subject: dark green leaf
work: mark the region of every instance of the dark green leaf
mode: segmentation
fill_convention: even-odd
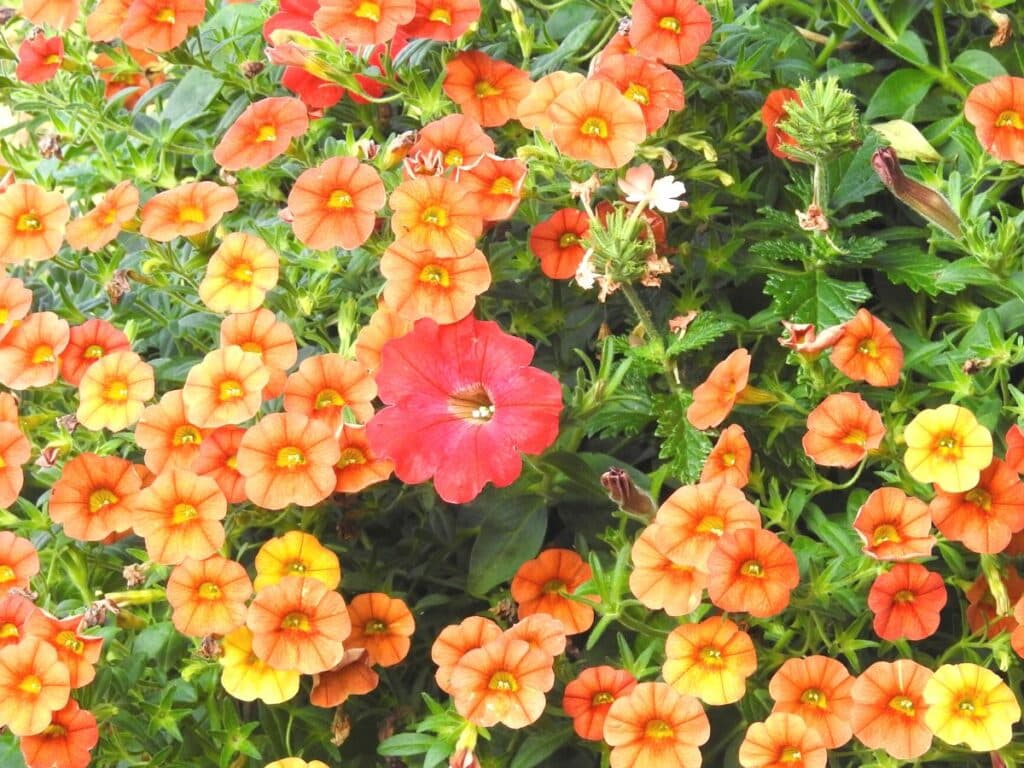
[[[525,739],[512,760],[509,768],[533,768],[543,762],[562,746],[575,740],[574,734],[571,728],[564,727],[560,730],[531,734]]]
[[[817,270],[798,275],[769,275],[764,291],[774,298],[771,309],[780,317],[795,322],[806,322],[813,323],[822,328],[844,322],[854,315],[861,304],[870,298],[871,293],[861,281],[842,281],[831,278],[822,272]]]
[[[914,109],[924,98],[934,83],[934,77],[917,69],[900,69],[891,73],[884,79],[875,92],[865,112],[865,119],[869,120],[880,117],[895,117],[912,119]]]
[[[709,437],[701,431],[692,426],[686,418],[686,408],[692,400],[689,395],[667,395],[656,398],[655,404],[658,421],[655,433],[662,441],[659,457],[669,462],[669,474],[683,483],[695,483],[700,475],[705,461],[711,450],[711,443]]]
[[[178,129],[205,112],[209,105],[217,95],[223,82],[205,70],[196,68],[190,70],[178,83],[164,105],[163,116],[170,127],[172,134]]]
[[[1008,74],[1006,70],[1000,62],[991,54],[985,51],[971,49],[963,52],[955,58],[951,65],[953,70],[962,76],[973,84],[987,82],[995,77]]]
[[[471,551],[467,581],[467,589],[471,594],[482,596],[498,585],[510,579],[524,562],[538,554],[547,526],[547,510],[544,497],[536,495],[514,496],[495,492],[484,494],[477,503],[485,511],[480,531]]]

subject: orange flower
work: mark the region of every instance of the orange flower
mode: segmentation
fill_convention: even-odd
[[[808,432],[803,437],[802,443],[805,453],[816,463],[823,466],[852,468],[864,459],[869,451],[879,446],[885,433],[880,414],[869,406],[859,394],[845,392],[827,396],[807,417]]]
[[[994,459],[980,475],[978,483],[970,490],[960,493],[949,493],[936,486],[936,495],[929,505],[931,518],[938,530],[948,539],[961,542],[971,551],[990,554],[1002,552],[1008,546],[1012,535],[1024,529],[1024,485],[1016,471],[1000,459]]]
[[[866,746],[872,749],[880,749],[900,760],[914,760],[927,752],[932,745],[932,734],[924,719],[927,708],[923,696],[924,687],[933,674],[931,670],[908,659],[902,659],[893,663],[877,662],[866,668],[855,681],[850,691],[853,702],[850,720],[855,736]]]
[[[412,38],[426,38],[443,42],[450,42],[455,40],[468,30],[471,25],[479,19],[481,12],[480,0],[416,0],[416,7],[414,19],[404,26],[404,31]]]
[[[143,236],[162,242],[168,242],[179,236],[186,237],[205,232],[217,225],[223,215],[237,207],[239,201],[236,192],[231,188],[207,181],[183,184],[154,196],[142,207],[140,232]],[[168,2],[172,0],[133,0],[133,2],[151,2],[156,3]]]
[[[1005,459],[1006,463],[1019,473],[1024,472],[1024,432],[1019,425],[1013,424],[1008,430],[1005,436],[1006,447],[1006,454]]]
[[[312,20],[318,30],[336,40],[342,40],[355,45],[376,45],[388,42],[393,38],[399,26],[405,25],[414,18],[416,7],[415,0],[322,0]]]
[[[7,592],[7,594],[0,598],[0,648],[17,644],[29,635],[28,630],[28,622],[38,610],[34,603],[21,595]]]
[[[135,532],[144,538],[149,557],[157,563],[168,565],[178,564],[188,557],[202,559],[213,555],[224,544],[225,532],[221,523],[227,511],[226,500],[214,481],[185,470],[168,469],[156,477],[154,481],[140,493],[136,502],[132,521]]]
[[[656,523],[676,533],[680,540],[687,540],[691,545],[690,554],[693,558],[692,566],[706,572],[708,557],[724,533],[744,528],[756,529],[761,527],[761,519],[757,508],[747,500],[742,491],[720,480],[711,483],[683,486],[676,490],[660,507],[655,518]]]
[[[16,390],[45,386],[55,381],[60,367],[59,356],[69,343],[70,329],[67,322],[52,312],[41,312],[28,315],[22,323],[12,329],[0,342],[0,383]]]
[[[347,642],[348,647],[367,649],[371,663],[386,667],[395,666],[407,656],[411,645],[410,637],[415,629],[415,621],[405,602],[382,593],[375,592],[357,595],[351,601],[348,607],[352,630]]]
[[[631,13],[632,21],[628,34],[631,45],[648,56],[659,59],[670,65],[685,65],[691,63],[698,56],[701,46],[710,38],[712,30],[711,16],[705,8],[694,0],[634,0]]]
[[[80,5],[79,0],[23,0],[19,14],[36,25],[47,25],[63,31],[69,28],[76,19],[79,13]]]
[[[747,386],[752,356],[745,349],[741,348],[731,353],[725,360],[716,365],[706,380],[693,390],[693,401],[686,411],[687,420],[698,429],[705,429],[719,425],[730,413],[742,392]]]
[[[530,91],[518,104],[516,117],[526,129],[538,131],[549,140],[553,124],[549,112],[550,105],[563,93],[578,87],[586,80],[581,73],[570,73],[559,70],[542,77],[532,84]]]
[[[70,222],[67,226],[66,236],[68,244],[76,250],[87,249],[93,252],[99,251],[116,238],[124,226],[135,217],[139,203],[139,192],[131,182],[125,180],[106,193],[101,201],[88,213]]]
[[[506,62],[494,59],[480,51],[462,51],[447,62],[443,88],[446,95],[459,106],[464,114],[485,127],[495,127],[503,125],[515,115],[517,105],[530,91],[532,84],[528,73]]]
[[[301,100],[293,97],[270,97],[254,102],[237,118],[214,149],[213,159],[228,172],[262,167],[286,151],[294,138],[301,136],[309,129],[309,123],[306,106]]]
[[[79,386],[86,371],[99,359],[114,352],[130,351],[131,347],[129,339],[121,330],[104,320],[93,318],[80,325],[70,327],[68,344],[60,355],[60,374],[72,386]]]
[[[58,192],[49,192],[30,182],[15,182],[0,193],[0,264],[16,264],[26,260],[39,261],[52,258],[58,252],[64,237],[65,227],[70,217],[70,210],[63,197]]]
[[[470,255],[476,246],[476,240],[482,232],[483,221],[479,212],[466,206],[466,191],[446,177],[430,176],[404,181],[397,186],[388,201],[393,213],[390,226],[401,244],[413,250],[430,250],[438,258],[444,259]]]
[[[700,478],[702,484],[718,479],[738,488],[742,488],[748,483],[752,453],[743,428],[736,424],[725,427],[705,463]]]
[[[673,72],[661,64],[639,55],[618,54],[603,56],[593,76],[596,80],[605,80],[613,84],[625,97],[638,105],[643,113],[647,133],[651,135],[665,124],[670,113],[684,109],[684,95],[683,84]]]
[[[0,392],[0,422],[8,422],[16,426],[20,425],[18,409],[18,401],[11,393],[5,392]]]
[[[251,234],[236,232],[226,236],[208,262],[204,278],[199,286],[199,298],[211,311],[219,313],[242,313],[256,310],[263,303],[267,292],[276,286],[279,275],[279,256],[260,238]]]
[[[440,632],[431,649],[431,659],[439,667],[434,677],[440,689],[450,694],[452,693],[451,676],[457,663],[469,651],[480,648],[502,636],[502,631],[498,625],[489,619],[477,616],[472,616],[463,620],[460,624],[448,626]]]
[[[131,0],[120,27],[119,35],[123,42],[130,47],[160,52],[170,51],[184,41],[191,27],[198,26],[205,16],[206,6],[204,0]]]
[[[191,423],[206,429],[240,423],[253,417],[260,408],[263,390],[269,381],[270,375],[259,354],[245,351],[241,346],[231,345],[207,353],[202,363],[194,366],[190,369],[181,393],[186,415]]]
[[[33,297],[32,292],[26,288],[21,280],[13,277],[0,277],[0,341],[16,323],[24,318],[29,314]]]
[[[39,572],[40,563],[37,551],[32,542],[9,531],[0,531],[0,597],[4,597],[12,588],[27,589],[31,579]]]
[[[187,416],[182,390],[174,390],[163,395],[158,404],[147,407],[143,412],[135,431],[135,443],[145,451],[144,460],[146,467],[156,475],[167,469],[191,469],[201,446],[210,431],[192,422]]]
[[[342,426],[339,438],[340,459],[335,467],[336,480],[335,493],[355,493],[373,484],[386,480],[394,472],[394,462],[379,458],[372,450],[367,437],[365,427],[347,424]]]
[[[439,258],[430,250],[412,250],[397,240],[384,253],[380,262],[380,271],[387,281],[383,287],[382,302],[404,319],[414,321],[422,317],[430,317],[439,324],[453,323],[471,314],[478,296],[490,287],[491,275],[487,260],[481,251],[475,249],[465,256],[450,258]]]
[[[23,736],[20,741],[20,746],[27,768],[51,768],[56,765],[65,768],[86,768],[91,760],[90,752],[98,742],[99,736],[96,718],[90,711],[81,709],[75,700],[70,699],[63,708],[53,713],[50,724],[40,733],[32,736]]]
[[[553,279],[570,279],[574,277],[584,255],[583,239],[589,234],[589,219],[585,212],[575,209],[567,208],[557,211],[548,218],[538,224],[531,230],[529,244],[531,252],[540,260],[542,273]]]
[[[697,624],[684,624],[677,627],[668,636],[665,647],[666,661],[663,666],[664,680],[681,694],[695,696],[710,705],[722,705],[739,701],[746,692],[746,679],[757,670],[756,652],[751,637],[730,620],[719,616],[713,616]]]
[[[289,376],[284,391],[284,408],[286,412],[303,414],[324,422],[334,431],[345,422],[344,411],[347,407],[358,422],[365,423],[374,413],[372,402],[377,394],[377,387],[363,365],[335,353],[307,357],[300,365],[297,371]]]
[[[873,583],[867,598],[868,607],[874,612],[873,629],[880,638],[891,641],[905,638],[912,641],[922,640],[934,634],[940,624],[940,612],[947,602],[946,588],[941,576],[916,563],[898,563],[888,572],[880,574]]]
[[[790,592],[799,584],[799,572],[796,558],[791,549],[772,532],[755,528],[743,528],[724,533],[708,557],[708,592],[712,603],[724,611],[746,611],[759,618],[771,617],[781,612],[789,604]]]
[[[38,29],[24,38],[19,47],[17,55],[18,60],[15,70],[15,78],[22,83],[34,84],[46,82],[54,77],[63,63],[65,50],[62,39],[58,36],[47,38],[42,30]]]
[[[107,100],[112,100],[123,91],[131,89],[130,93],[123,98],[122,104],[125,109],[133,109],[143,95],[152,87],[165,81],[165,75],[157,69],[160,63],[156,56],[145,51],[127,48],[116,60],[104,53],[93,59],[93,66],[99,76],[106,84],[104,95]],[[116,37],[121,20],[113,16],[96,15],[108,4],[108,0],[101,0],[96,13],[91,14],[87,20],[87,25],[95,19],[97,25],[112,25],[113,32],[98,28],[95,35],[90,30],[90,36],[94,39],[101,34],[112,39]],[[120,0],[113,0],[113,6],[119,5]]]
[[[578,160],[588,161],[600,168],[617,168],[627,163],[634,156],[637,146],[647,137],[643,113],[635,103],[625,97],[610,83],[599,80],[587,80],[577,87],[564,91],[550,105],[548,113],[552,123],[551,138],[561,153]]]
[[[972,632],[976,633],[984,630],[986,637],[993,638],[1004,632],[1012,632],[1016,625],[1015,618],[1001,613],[986,576],[982,572],[965,592],[968,602],[966,613],[967,622]],[[1024,597],[1024,577],[1021,577],[1014,566],[1010,565],[1004,568],[1000,575],[1011,605]]]
[[[345,650],[344,643],[352,628],[344,599],[317,579],[289,576],[277,583],[263,588],[257,593],[249,608],[246,624],[252,633],[252,648],[255,655],[274,669],[295,670],[302,674],[317,674],[331,669],[341,661]]]
[[[357,647],[345,651],[341,661],[332,669],[315,675],[310,693],[310,702],[314,707],[333,708],[340,706],[352,695],[362,695],[373,691],[379,685],[379,674],[372,669],[370,657],[366,649]]]
[[[292,216],[292,227],[297,239],[305,245],[316,250],[328,250],[335,247],[352,250],[366,242],[374,228],[377,212],[383,208],[387,198],[385,187],[375,170],[352,157],[332,157],[320,165],[304,172],[298,177],[288,197],[288,208]]]
[[[26,630],[28,634],[50,644],[57,652],[59,661],[66,666],[69,672],[69,684],[72,690],[86,686],[95,679],[95,665],[99,660],[102,648],[103,638],[95,635],[86,635],[79,632],[83,616],[71,616],[64,619],[58,619],[39,609],[30,619]]]
[[[268,704],[278,704],[293,698],[298,691],[300,683],[300,674],[293,670],[277,670],[270,667],[253,653],[251,632],[245,625],[225,636],[222,643],[224,654],[219,661],[222,667],[221,685],[231,696],[242,701],[253,701],[258,699]]]
[[[778,124],[786,115],[786,104],[793,101],[798,105],[803,104],[797,91],[789,88],[772,90],[767,97],[761,111],[761,119],[766,131],[766,143],[772,154],[782,159],[795,160],[785,149],[786,145],[796,146],[798,143],[795,138],[778,128]]]
[[[368,324],[359,330],[354,347],[357,359],[372,374],[379,368],[381,360],[381,348],[390,340],[400,338],[412,330],[413,323],[400,317],[386,306],[380,305],[372,315]]]
[[[324,583],[327,588],[333,590],[341,583],[342,573],[337,555],[323,546],[314,536],[296,530],[288,532],[282,536],[269,539],[260,549],[255,559],[255,566],[257,574],[254,584],[255,590],[260,591],[265,587],[278,583],[287,576],[298,576],[316,579]]]
[[[772,677],[769,683],[769,693],[775,702],[772,712],[798,715],[820,736],[826,748],[833,749],[845,745],[852,737],[850,718],[853,705],[851,694],[854,679],[840,661],[824,656],[812,656],[804,658],[792,658],[787,660]]]
[[[894,386],[898,383],[904,357],[902,347],[896,339],[889,327],[862,307],[855,317],[843,324],[843,334],[832,348],[830,358],[837,369],[854,381],[865,381],[874,386],[885,387]]]
[[[205,436],[190,467],[196,474],[212,478],[217,484],[229,504],[239,503],[246,500],[244,485],[244,478],[237,470],[237,449],[246,430],[235,426],[226,426],[214,430]]]
[[[873,558],[884,561],[913,559],[930,555],[936,539],[930,535],[931,519],[928,505],[916,498],[909,496],[897,488],[885,487],[874,490],[858,510],[853,526],[864,543],[863,552]]]
[[[748,727],[745,737],[739,748],[739,764],[745,768],[825,768],[827,761],[827,752],[822,740],[816,731],[796,715],[777,713],[768,716],[764,722],[755,722]]]
[[[542,713],[546,703],[545,694],[554,684],[553,660],[551,656],[519,639],[504,634],[481,647],[466,652],[454,666],[450,680],[455,707],[459,714],[477,726],[490,727],[500,722],[510,728],[522,728],[536,721]]]
[[[187,557],[173,568],[167,581],[166,598],[173,610],[172,620],[177,630],[186,636],[201,637],[210,634],[226,635],[245,624],[247,611],[246,602],[252,594],[252,584],[244,568],[235,561],[214,554],[203,560]]]
[[[264,365],[270,370],[270,379],[263,393],[264,400],[279,396],[285,387],[286,371],[297,361],[297,346],[290,326],[283,322],[278,321],[273,312],[262,307],[252,312],[229,315],[222,321],[220,331],[220,345],[224,347],[235,345],[242,347],[244,351],[260,354]]]
[[[903,462],[911,476],[919,482],[934,482],[943,491],[954,493],[969,491],[978,484],[981,471],[991,464],[993,453],[991,433],[979,423],[973,413],[961,406],[948,404],[920,412],[905,428],[903,434],[907,447]]]
[[[694,564],[699,560],[697,550],[700,544],[687,540],[687,536],[681,529],[655,524],[646,527],[635,542],[631,550],[632,570],[629,577],[629,591],[646,607],[653,610],[662,609],[670,616],[681,616],[691,613],[699,606],[707,583],[707,573]]]
[[[32,450],[31,445],[16,423],[0,422],[0,508],[10,508],[19,497],[24,481],[22,466],[29,460]],[[0,576],[0,590],[5,580]]]
[[[976,85],[967,97],[964,107],[965,119],[974,126],[978,140],[983,149],[999,161],[1010,161],[1024,166],[1024,78],[1003,75],[992,78],[989,82]]]
[[[101,541],[112,534],[129,530],[132,526],[133,506],[142,485],[132,463],[119,457],[84,453],[74,458],[65,465],[59,479],[53,484],[48,509],[51,520],[63,526],[66,536],[81,541]]]
[[[537,613],[547,613],[565,624],[567,635],[577,634],[586,631],[594,622],[594,612],[591,607],[571,600],[560,593],[572,594],[593,575],[591,569],[578,554],[570,550],[553,548],[542,551],[537,558],[524,562],[517,571],[511,583],[511,597],[518,605],[518,617],[522,618]]]
[[[0,706],[0,725],[6,726],[15,736],[29,736],[42,733],[51,722],[53,713],[63,708],[68,702],[70,695],[70,676],[67,666],[60,662],[57,652],[50,644],[34,637],[28,637],[20,643],[0,649]]]
[[[699,747],[710,739],[710,724],[698,700],[689,696],[682,696],[665,683],[646,682],[638,684],[630,693],[615,700],[608,711],[604,726],[604,741],[611,746],[610,768],[631,768],[635,766],[656,766],[660,768],[688,768],[701,765]]]
[[[527,173],[527,168],[524,162],[514,158],[504,159],[492,154],[485,154],[472,164],[461,167],[457,173],[458,184],[467,191],[467,205],[480,211],[485,222],[509,220],[521,201],[522,189]]]
[[[237,452],[238,471],[245,477],[245,493],[256,505],[269,509],[282,509],[290,504],[312,506],[324,500],[333,491],[336,482],[334,467],[340,457],[340,447],[329,426],[324,423],[297,413],[266,415],[243,436]]]
[[[609,710],[614,701],[629,694],[638,685],[635,677],[627,671],[608,666],[599,666],[585,669],[573,680],[566,685],[562,703],[562,707],[566,714],[573,719],[573,728],[580,738],[591,741],[602,741],[604,724]]]
[[[462,114],[453,114],[430,122],[419,131],[409,153],[410,158],[424,159],[435,154],[441,156],[444,169],[473,165],[486,155],[495,153],[494,141],[487,135],[476,121]],[[407,162],[406,172],[411,164]]]
[[[525,641],[533,648],[537,648],[552,657],[557,657],[565,651],[567,644],[567,639],[564,626],[562,622],[544,613],[537,613],[519,621],[506,631],[507,635]]]

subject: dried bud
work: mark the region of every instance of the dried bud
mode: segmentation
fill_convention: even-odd
[[[103,598],[95,602],[87,608],[84,614],[80,625],[81,629],[86,629],[90,627],[99,626],[105,623],[108,611],[116,616],[120,611],[115,602],[107,598]]]
[[[44,468],[50,468],[55,466],[61,454],[61,447],[56,445],[48,445],[41,451],[39,456],[34,465]]]
[[[38,149],[43,158],[63,160],[63,151],[60,137],[54,134],[45,134],[38,139]]]
[[[241,74],[248,79],[253,79],[265,69],[265,63],[261,61],[245,61],[240,64],[239,67]]]
[[[972,358],[965,361],[962,366],[962,370],[965,374],[972,375],[992,365],[993,361],[991,358]]]
[[[678,315],[668,320],[668,328],[670,332],[681,338],[684,336],[688,327],[697,316],[699,312],[692,310],[683,315]]]
[[[109,300],[113,306],[117,306],[123,296],[131,291],[131,284],[129,278],[129,270],[123,269],[118,269],[114,274],[110,281],[105,287]]]
[[[73,433],[79,424],[76,414],[66,414],[56,419],[56,423],[59,428],[69,433]]]
[[[811,203],[806,212],[798,211],[795,212],[800,228],[806,231],[812,231],[827,232],[830,227],[827,219],[821,207],[815,203]]]
[[[596,174],[592,174],[587,180],[580,182],[570,181],[570,196],[574,199],[579,199],[584,206],[589,209],[593,194],[599,189],[601,184],[600,180]]]
[[[628,35],[631,29],[632,23],[632,18],[628,16],[620,18],[617,27],[617,33],[621,35]]]
[[[781,321],[789,336],[778,338],[779,345],[806,356],[813,356],[834,346],[844,334],[845,328],[843,324],[826,328],[821,334],[817,336],[814,324],[800,324]]]
[[[418,139],[418,135],[416,131],[407,131],[396,136],[389,144],[386,151],[384,159],[384,168],[389,169],[394,167],[405,159],[412,147]]]
[[[33,602],[38,598],[38,594],[29,589],[20,587],[13,587],[8,590],[6,594],[12,594]]]
[[[224,650],[222,645],[218,638],[214,635],[207,635],[203,637],[199,647],[196,652],[199,657],[209,661],[215,661],[221,658],[224,654]]]
[[[665,257],[658,256],[655,252],[651,252],[646,261],[646,268],[644,273],[640,279],[640,283],[647,287],[660,287],[661,283],[660,276],[672,272],[672,267]]]
[[[330,740],[333,745],[340,746],[348,739],[351,731],[351,723],[350,718],[346,715],[341,707],[337,707],[332,718]]]
[[[17,14],[14,8],[4,7],[6,8],[0,8],[0,25],[5,25],[10,22],[13,17]]]
[[[404,171],[408,177],[429,176],[439,176],[444,174],[447,168],[443,154],[438,150],[430,150],[426,152],[418,151],[405,157],[402,161]]]
[[[872,158],[872,166],[884,185],[900,200],[928,220],[952,236],[958,238],[963,235],[959,218],[944,197],[933,189],[906,176],[903,172],[896,153],[891,147],[885,147],[876,151]]]
[[[9,169],[0,180],[0,193],[5,192],[12,184],[16,182],[16,178],[14,172]]]
[[[148,568],[145,564],[140,564],[136,563],[125,566],[122,571],[122,575],[128,587],[133,588],[140,586],[145,582]]]
[[[515,604],[510,598],[504,598],[491,608],[490,612],[497,620],[512,624],[516,618],[517,609]]]
[[[657,510],[653,501],[649,495],[637,487],[627,472],[619,467],[612,467],[600,477],[600,481],[611,499],[624,511],[632,515],[648,520],[652,519]]]
[[[994,9],[988,9],[987,13],[988,19],[997,27],[989,43],[989,47],[1000,47],[1006,44],[1012,36],[1011,18],[1007,15]]]
[[[449,768],[480,768],[480,764],[472,749],[462,748],[456,751],[451,757],[449,761]]]

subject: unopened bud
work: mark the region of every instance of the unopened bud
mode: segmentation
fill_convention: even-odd
[[[264,62],[260,61],[244,61],[239,66],[240,71],[245,78],[252,79],[261,73],[265,68]]]
[[[901,167],[895,150],[889,146],[876,151],[872,157],[872,166],[884,185],[900,200],[928,220],[952,236],[958,238],[963,235],[959,218],[944,197],[935,190],[906,176]]]
[[[624,469],[612,466],[608,471],[601,476],[601,483],[611,499],[624,511],[632,515],[648,520],[652,519],[657,510],[655,505],[649,494],[640,489]]]

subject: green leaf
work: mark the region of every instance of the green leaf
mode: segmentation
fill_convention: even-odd
[[[830,175],[837,176],[840,180],[833,192],[829,201],[830,210],[838,210],[848,205],[861,202],[868,196],[882,190],[883,186],[871,163],[872,156],[881,143],[880,137],[871,131],[864,138],[863,143],[847,162],[842,158],[829,168]]]
[[[987,82],[995,77],[1008,74],[1006,70],[1000,62],[990,53],[980,50],[966,50],[957,56],[951,64],[952,69],[973,84]]]
[[[794,261],[801,262],[807,260],[810,256],[810,251],[804,243],[792,240],[768,240],[751,245],[750,252],[756,255],[776,261]]]
[[[733,328],[733,323],[724,319],[712,312],[701,312],[694,319],[687,328],[682,337],[677,336],[672,339],[667,354],[672,357],[685,352],[693,351],[703,348]]]
[[[474,595],[483,596],[496,586],[510,579],[524,562],[534,557],[539,552],[547,526],[546,498],[538,495],[521,495],[511,496],[496,491],[482,495],[475,505],[482,509],[484,516],[480,531],[471,551],[467,579],[467,591]]]
[[[844,322],[854,315],[858,307],[872,296],[864,283],[857,281],[841,281],[832,278],[820,271],[816,270],[798,275],[770,275],[766,281],[765,292],[773,298],[771,310],[780,317],[789,321],[813,323],[822,328]]]
[[[572,728],[563,728],[556,731],[550,731],[546,733],[534,733],[526,738],[516,753],[510,764],[509,768],[533,768],[543,762],[562,746],[575,740]]]
[[[655,411],[658,415],[658,423],[655,431],[655,435],[663,439],[658,457],[668,461],[670,474],[684,484],[697,482],[712,446],[708,436],[691,425],[685,416],[686,408],[693,399],[688,395],[665,395],[655,399]]]
[[[924,99],[934,82],[933,76],[916,69],[901,69],[893,72],[884,79],[875,92],[865,112],[865,119],[870,120],[879,117],[891,117],[912,119],[914,108]]]
[[[918,34],[911,30],[907,30],[902,33],[897,41],[888,45],[889,49],[910,63],[917,65],[929,65],[929,60],[927,50],[922,40]]]
[[[221,89],[223,82],[205,70],[196,68],[190,70],[178,83],[166,101],[162,115],[169,125],[171,134],[195,118],[203,114]]]
[[[923,292],[933,296],[943,293],[955,293],[963,289],[965,283],[954,280],[947,280],[940,283],[939,275],[948,264],[944,260],[912,246],[905,246],[890,249],[874,256],[871,262],[887,279],[896,284],[905,285],[915,292]]]
[[[410,733],[402,733],[390,737],[379,744],[378,751],[379,755],[395,757],[411,756],[426,753],[437,740],[437,736],[428,734]]]

